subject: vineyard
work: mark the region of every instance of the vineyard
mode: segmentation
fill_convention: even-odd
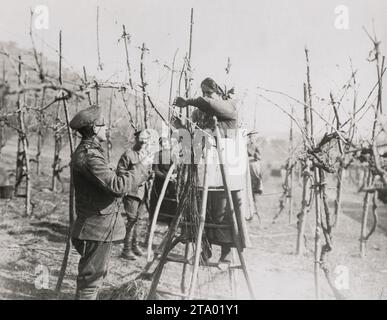
[[[244,252],[256,299],[387,299],[387,119],[383,105],[385,58],[377,33],[364,28],[362,41],[369,43],[368,67],[374,74],[373,86],[364,86],[355,65],[350,64],[347,81],[323,98],[314,84],[313,66],[319,62],[313,60],[313,52],[306,47],[299,49],[304,51],[304,81],[298,84],[300,97],[257,83],[256,88],[257,106],[264,104],[278,110],[286,116],[289,124],[288,135],[277,140],[259,135],[254,141],[260,147],[264,189],[257,201],[258,214],[246,220],[252,243]],[[73,299],[79,256],[70,243],[70,230],[75,218],[74,193],[69,167],[71,155],[81,138],[68,126],[71,118],[80,110],[93,105],[101,106],[108,126],[106,147],[108,160],[115,166],[124,149],[133,146],[135,131],[151,128],[170,139],[177,119],[190,130],[194,130],[189,111],[185,114],[172,104],[175,96],[193,97],[197,92],[193,85],[195,74],[192,64],[192,53],[195,49],[194,9],[191,10],[186,26],[188,47],[183,59],[178,59],[177,49],[169,65],[160,66],[168,73],[168,89],[163,93],[169,100],[164,102],[158,93],[159,89],[146,72],[152,63],[161,64],[143,41],[138,47],[131,42],[132,36],[123,24],[121,34],[114,35],[118,40],[117,50],[123,52],[124,81],[97,78],[83,66],[77,66],[79,73],[66,62],[66,46],[60,30],[56,47],[57,61],[50,60],[37,49],[34,28],[34,14],[32,10],[29,34],[32,49],[23,49],[11,42],[0,42],[0,240],[0,299]],[[138,279],[147,262],[145,256],[131,262],[120,259],[121,243],[114,245],[107,278],[99,299],[128,299],[145,298],[150,279]],[[199,295],[204,298],[228,288],[228,277],[224,270],[204,270]],[[169,264],[163,279],[165,290],[173,291],[172,284],[181,282],[181,271],[178,266]],[[105,67],[99,45],[100,12],[97,6],[96,19],[97,66],[101,70]],[[141,216],[141,244],[146,247],[149,218],[145,209]],[[161,243],[168,230],[168,225],[159,223],[155,233],[155,243]],[[249,299],[248,291],[242,280],[237,282],[237,299]],[[226,77],[232,65],[229,58],[225,69]],[[358,93],[360,89],[367,92],[364,100]],[[134,68],[133,56],[140,68]],[[133,290],[133,282],[140,287]],[[159,299],[169,298],[160,294]]]

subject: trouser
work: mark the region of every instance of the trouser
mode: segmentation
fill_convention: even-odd
[[[255,209],[256,213],[258,217],[259,221],[261,221],[261,215],[258,209],[258,206],[260,195],[259,193],[253,193],[253,197]]]
[[[126,227],[126,234],[124,240],[124,244],[123,253],[128,254],[133,247],[137,248],[138,242],[138,233],[137,229],[139,225],[138,220],[139,222],[140,209],[139,211],[140,206],[144,204],[144,201],[139,199],[130,197],[126,197],[124,200],[125,213],[127,218]]]
[[[98,295],[99,290],[103,283],[108,271],[108,265],[111,252],[112,242],[106,242],[86,240],[72,239],[73,244],[78,253],[81,255],[78,266],[78,274],[76,282],[77,286],[76,293],[76,300],[96,300]]]

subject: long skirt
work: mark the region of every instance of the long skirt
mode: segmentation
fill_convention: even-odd
[[[205,235],[209,243],[219,245],[228,244],[235,248],[235,242],[233,237],[231,212],[228,207],[226,194],[223,189],[218,191],[209,191],[207,203],[206,223],[220,225],[219,227],[205,227]],[[231,191],[234,208],[236,216],[237,226],[238,231],[237,235],[241,241],[242,248],[250,247],[250,241],[248,232],[244,217],[247,209],[247,203],[243,200],[244,190],[238,190],[236,191]]]

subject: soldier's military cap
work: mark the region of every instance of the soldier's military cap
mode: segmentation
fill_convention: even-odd
[[[82,127],[89,126],[97,124],[99,124],[101,116],[101,108],[96,106],[92,106],[78,112],[73,118],[70,122],[70,127],[74,130],[78,130],[82,128]]]

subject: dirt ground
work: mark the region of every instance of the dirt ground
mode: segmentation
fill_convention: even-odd
[[[68,222],[68,192],[60,193],[50,193],[50,160],[46,159],[44,174],[38,178],[34,177],[33,202],[33,217],[23,217],[23,198],[16,198],[12,200],[0,200],[0,299],[74,299],[77,264],[79,257],[75,250],[71,251],[66,275],[60,295],[56,294],[55,287],[64,251]],[[295,256],[296,238],[295,217],[289,225],[286,211],[274,225],[271,221],[278,210],[278,201],[282,178],[272,177],[266,172],[264,181],[265,191],[258,204],[262,220],[260,224],[256,216],[249,223],[252,245],[244,253],[257,299],[314,299],[313,264],[313,254],[314,216],[312,211],[308,217],[306,253],[301,257]],[[344,190],[343,206],[338,227],[334,231],[334,249],[329,258],[333,279],[339,279],[341,273],[334,273],[344,270],[348,276],[347,287],[342,291],[348,299],[387,299],[387,206],[379,202],[378,207],[379,220],[378,227],[367,243],[367,256],[361,260],[359,253],[359,241],[361,221],[362,195],[358,193],[352,183],[347,181]],[[134,262],[124,261],[119,258],[122,244],[117,244],[114,248],[109,272],[104,289],[114,288],[134,278],[144,267],[147,258],[143,257]],[[203,298],[214,293],[217,298],[231,299],[227,271],[202,269],[200,273],[200,293]],[[168,290],[178,291],[181,277],[181,265],[168,264],[162,278],[160,286]],[[13,169],[15,145],[10,144],[3,151],[0,163],[3,168]],[[249,299],[243,275],[237,272],[237,299]],[[335,299],[323,275],[321,275],[321,299]],[[295,215],[300,205],[300,186],[296,184],[294,207]],[[156,242],[160,241],[162,235],[166,230],[166,226],[158,226]],[[144,216],[142,223],[145,231],[146,216]],[[68,182],[68,177],[64,176],[64,181]],[[142,241],[146,237],[143,232]]]

